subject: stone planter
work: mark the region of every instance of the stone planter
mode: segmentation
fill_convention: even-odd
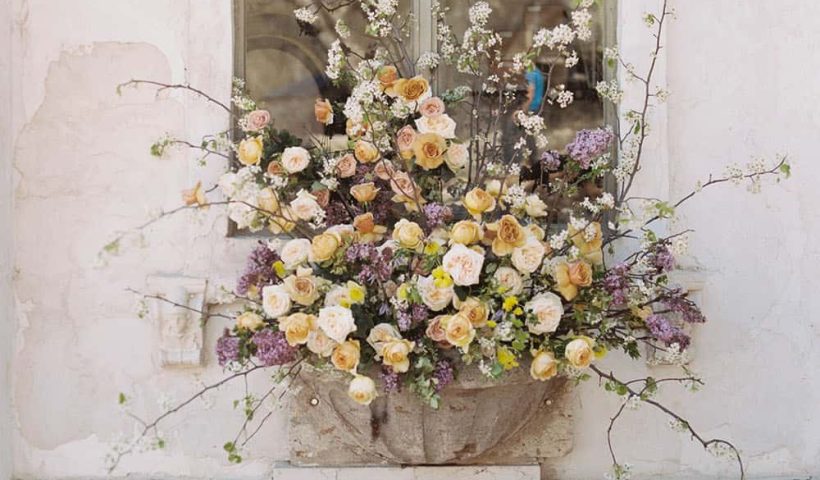
[[[380,396],[368,407],[360,406],[348,398],[346,380],[327,373],[303,371],[300,380],[302,387],[291,408],[290,446],[292,463],[304,465],[344,465],[368,463],[414,465],[462,464],[498,462],[499,450],[510,444],[533,443],[516,437],[530,426],[540,410],[564,392],[565,380],[556,379],[544,383],[531,380],[525,367],[498,381],[489,380],[472,367],[463,370],[456,381],[442,391],[442,406],[437,411],[422,403],[416,395],[409,391]],[[571,443],[571,436],[558,434],[559,440],[569,438],[560,454],[566,453]]]

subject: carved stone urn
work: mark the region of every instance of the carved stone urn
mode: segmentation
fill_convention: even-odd
[[[566,380],[558,378],[543,383],[531,379],[526,368],[517,369],[499,380],[488,379],[473,366],[461,370],[457,379],[441,392],[442,401],[439,409],[430,408],[415,394],[405,389],[398,393],[382,394],[368,406],[360,406],[347,396],[347,379],[329,373],[304,369],[300,375],[301,388],[291,404],[290,437],[291,463],[302,465],[337,465],[382,464],[419,465],[497,463],[513,463],[507,450],[513,451],[531,458],[563,455],[572,447],[566,412],[557,410],[553,401],[565,392]],[[541,434],[547,432],[550,438],[546,446]],[[536,441],[521,434],[528,430]]]

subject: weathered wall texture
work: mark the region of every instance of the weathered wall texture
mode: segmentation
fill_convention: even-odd
[[[190,222],[190,216],[167,220],[147,230],[145,248],[130,248],[104,268],[95,267],[98,251],[114,232],[142,223],[152,211],[177,205],[180,190],[202,176],[191,153],[176,151],[163,160],[150,157],[146,148],[165,131],[192,138],[224,127],[224,114],[188,96],[129,89],[116,96],[116,85],[133,77],[191,83],[226,99],[231,73],[231,20],[229,0],[13,0],[13,163],[15,180],[13,222],[6,197],[0,198],[0,266],[13,226],[17,274],[14,285],[18,329],[13,353],[7,347],[10,322],[0,323],[0,366],[11,352],[16,366],[10,386],[14,408],[14,474],[24,479],[103,475],[107,444],[131,426],[115,404],[120,390],[134,399],[134,411],[156,413],[160,397],[180,398],[221,375],[209,350],[222,327],[214,321],[206,332],[206,369],[161,370],[157,356],[158,329],[149,318],[139,319],[127,287],[144,288],[148,274],[182,275],[228,281],[241,267],[252,239],[224,239],[225,224],[216,208]],[[820,383],[818,343],[818,243],[820,192],[814,183],[820,171],[815,162],[820,86],[809,74],[820,69],[820,4],[797,0],[744,2],[740,0],[680,0],[667,40],[671,57],[664,65],[672,99],[655,120],[660,140],[653,145],[652,181],[642,187],[679,198],[709,171],[720,173],[729,162],[746,163],[752,155],[791,152],[797,177],[757,196],[731,187],[706,193],[687,208],[685,225],[698,229],[691,264],[701,268],[704,308],[712,321],[696,331],[697,352],[693,367],[709,381],[703,393],[665,397],[707,435],[728,435],[743,448],[751,476],[808,474],[820,471]],[[234,432],[241,417],[229,407],[236,394],[221,390],[162,427],[170,446],[163,452],[133,456],[120,471],[166,476],[259,477],[287,455],[285,412],[277,412],[241,467],[228,466],[220,447]],[[701,476],[726,477],[735,467],[705,455],[685,437],[668,430],[664,418],[645,408],[629,413],[616,433],[621,455],[640,472],[683,478]],[[598,478],[607,467],[605,428],[618,402],[589,384],[577,390],[574,451],[548,469],[561,478]],[[646,33],[638,17],[650,0],[624,2],[621,45],[641,56],[650,49],[635,39]],[[0,395],[0,466],[9,451]],[[217,176],[222,165],[214,160],[205,171],[206,184]],[[642,370],[613,358],[606,362],[627,372]],[[0,180],[8,178],[8,165],[0,162]]]

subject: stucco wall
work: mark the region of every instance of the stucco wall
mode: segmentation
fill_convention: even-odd
[[[203,177],[192,154],[178,151],[163,159],[149,157],[147,147],[165,131],[190,138],[224,127],[224,114],[188,96],[127,89],[117,97],[115,86],[134,77],[191,83],[226,100],[231,73],[231,18],[228,0],[13,0],[13,126],[15,181],[14,235],[16,263],[17,330],[11,391],[15,406],[15,474],[23,479],[103,475],[106,444],[131,427],[116,405],[118,391],[134,399],[134,411],[157,413],[162,395],[178,399],[220,375],[208,348],[207,369],[161,370],[156,354],[158,333],[150,318],[140,319],[126,287],[143,288],[148,274],[184,275],[228,282],[240,268],[252,240],[224,238],[225,223],[216,208],[201,216],[166,220],[146,231],[145,248],[130,248],[103,268],[96,267],[97,253],[113,232],[139,224],[153,211],[178,204],[180,189]],[[820,87],[810,74],[820,69],[820,4],[796,0],[774,2],[730,0],[678,0],[678,19],[670,26],[664,76],[674,96],[654,120],[660,139],[652,147],[651,181],[642,188],[679,197],[710,171],[719,173],[731,162],[746,163],[753,154],[791,153],[797,178],[756,196],[732,187],[705,193],[687,208],[685,224],[697,229],[690,264],[700,268],[705,285],[702,303],[712,322],[696,330],[697,351],[693,367],[709,381],[703,392],[665,397],[708,435],[725,435],[737,441],[746,455],[751,476],[808,474],[820,472],[820,420],[814,412],[820,401],[819,353],[810,346],[818,341],[817,309],[818,219],[812,209],[820,205],[814,144],[820,120],[816,108]],[[123,464],[121,472],[163,475],[254,477],[268,473],[273,461],[286,459],[285,414],[278,411],[242,466],[228,466],[220,446],[232,436],[241,417],[229,407],[236,394],[221,390],[163,427],[169,446],[164,452],[136,455]],[[647,474],[662,472],[683,478],[699,475],[727,476],[735,467],[705,455],[685,437],[668,430],[664,417],[644,408],[629,413],[616,435],[622,457]],[[589,383],[576,392],[576,449],[550,469],[562,478],[598,478],[607,467],[605,428],[617,402]],[[636,39],[646,32],[638,17],[647,1],[629,0],[622,11],[632,23],[621,23],[622,45],[642,56],[650,48]],[[206,345],[212,345],[222,327],[216,321],[207,327]],[[642,370],[612,357],[606,362],[627,372]],[[214,160],[206,170],[205,181],[215,179],[222,166]],[[0,224],[7,225],[7,210],[0,209]],[[12,337],[0,328],[3,343]]]

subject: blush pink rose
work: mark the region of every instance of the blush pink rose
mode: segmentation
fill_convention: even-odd
[[[357,162],[353,154],[349,153],[342,156],[339,160],[336,165],[336,169],[337,175],[341,178],[349,178],[355,175],[357,166]]]
[[[430,97],[422,102],[419,108],[419,112],[425,117],[429,118],[433,118],[437,117],[441,115],[445,112],[445,107],[444,103],[440,98],[436,97]]]
[[[397,144],[400,151],[408,151],[412,150],[413,144],[416,138],[417,134],[416,130],[411,126],[407,125],[399,130],[397,133]]]
[[[270,124],[271,120],[271,114],[266,110],[254,110],[247,115],[247,125],[246,130],[252,132],[256,132],[263,129]]]
[[[388,160],[382,160],[377,163],[374,168],[374,173],[378,178],[382,180],[387,181],[391,180],[396,171],[393,163]]]

